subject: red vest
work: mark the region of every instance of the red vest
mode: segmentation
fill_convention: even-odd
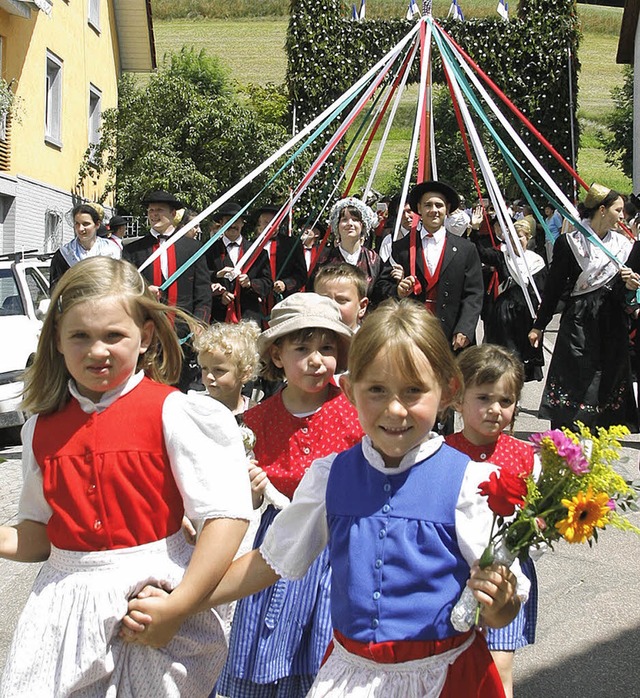
[[[165,398],[176,389],[144,379],[138,386],[118,399],[102,413],[85,414],[74,398],[62,409],[54,414],[38,416],[33,441],[34,456],[42,471],[44,496],[54,512],[46,527],[51,544],[59,548],[80,551],[94,551],[130,547],[160,540],[180,530],[184,510],[182,499],[171,470],[162,428],[162,409]]]

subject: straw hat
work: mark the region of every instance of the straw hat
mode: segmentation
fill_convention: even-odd
[[[588,209],[593,209],[599,206],[607,197],[611,191],[611,189],[597,183],[593,183],[589,189],[584,200],[584,206]]]
[[[338,339],[338,371],[346,368],[348,351],[353,332],[349,327],[342,322],[339,305],[332,299],[313,293],[294,293],[275,305],[272,311],[268,329],[261,334],[258,340],[258,351],[262,360],[266,359],[274,342],[278,339],[299,330],[320,328],[335,332]]]

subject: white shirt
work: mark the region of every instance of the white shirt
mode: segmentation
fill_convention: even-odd
[[[240,236],[234,241],[229,240],[224,234],[223,236],[223,241],[225,245],[227,253],[233,263],[234,266],[236,266],[239,258],[240,250],[240,246],[242,243],[242,236]]]
[[[300,579],[327,544],[329,535],[326,513],[326,489],[331,466],[337,454],[333,453],[326,457],[315,460],[303,477],[289,506],[281,512],[270,527],[260,548],[260,553],[267,563],[281,576],[288,579]],[[466,469],[456,506],[455,517],[456,536],[461,553],[469,566],[480,557],[489,540],[493,516],[484,498],[478,492],[479,484],[488,479],[490,472],[498,470],[497,466],[487,463],[474,463]],[[407,453],[403,458],[398,468],[393,469],[394,474],[402,473],[417,463],[434,454],[444,443],[443,437],[432,433],[429,438]],[[383,473],[388,473],[382,458],[374,448],[369,437],[365,436],[362,441],[363,453],[370,466]],[[512,569],[518,580],[518,594],[524,601],[528,597],[530,584],[515,560]]]
[[[426,229],[420,223],[420,232],[423,250],[429,271],[432,275],[438,266],[445,242],[446,234],[446,230],[444,226],[434,233],[431,236]]]
[[[184,394],[176,390],[165,398],[162,410],[163,433],[173,476],[181,494],[187,516],[194,519],[229,518],[250,520],[252,511],[251,495],[244,448],[236,420],[228,409],[207,395]],[[23,454],[22,458],[23,486],[19,504],[18,519],[46,523],[53,513],[43,494],[42,472],[34,457],[32,445],[37,418],[36,414],[26,422],[22,430]],[[69,380],[69,391],[85,413],[102,412],[120,397],[136,387],[145,376],[141,370],[116,389],[105,393],[97,404],[78,393],[73,381]]]

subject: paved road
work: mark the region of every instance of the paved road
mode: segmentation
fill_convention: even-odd
[[[608,529],[595,547],[559,545],[556,551],[545,555],[537,564],[540,592],[537,643],[516,654],[515,691],[517,698],[640,698],[640,538]],[[0,561],[0,670],[4,665],[6,652],[16,620],[39,566]],[[0,524],[9,521],[15,512],[20,486],[19,447],[0,451],[8,461],[0,465]],[[543,384],[527,384],[516,424],[516,435],[525,439],[531,433],[548,428],[548,424],[535,418]],[[640,435],[632,435],[625,443],[624,453],[625,461],[620,464],[620,472],[629,479],[639,479]],[[633,516],[634,523],[640,527],[640,514]],[[545,341],[554,341],[551,334]]]

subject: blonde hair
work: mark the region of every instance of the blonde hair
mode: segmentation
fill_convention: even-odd
[[[127,262],[100,256],[83,260],[67,270],[56,286],[51,300],[51,304],[43,325],[34,362],[26,371],[22,408],[27,411],[40,414],[46,414],[61,409],[68,400],[67,382],[70,376],[67,370],[63,355],[58,352],[57,341],[61,320],[66,312],[81,303],[109,298],[115,303],[122,302],[131,316],[140,328],[150,319],[154,325],[153,338],[146,352],[139,356],[137,368],[153,379],[168,384],[174,384],[178,381],[182,364],[182,351],[172,323],[176,319],[183,321],[194,331],[198,323],[184,311],[161,304],[147,288],[146,282],[134,266]]]
[[[454,355],[437,319],[422,305],[410,299],[389,299],[377,307],[365,320],[352,341],[348,363],[350,383],[357,383],[374,358],[383,350],[390,353],[407,378],[420,384],[424,382],[415,365],[415,352],[421,352],[428,361],[442,390],[442,402],[443,406],[457,400],[461,392],[462,380]]]
[[[355,287],[359,301],[366,297],[369,283],[366,274],[357,266],[346,263],[340,263],[338,264],[330,264],[322,266],[319,268],[313,282],[314,292],[320,284],[338,280],[345,279]]]
[[[261,331],[256,321],[243,321],[237,324],[225,323],[215,323],[200,333],[194,340],[193,345],[198,354],[220,352],[229,358],[236,367],[238,375],[242,377],[245,382],[255,377],[258,369],[260,357],[257,348],[257,340]]]
[[[516,402],[520,399],[525,380],[524,366],[516,355],[502,346],[491,344],[483,344],[465,349],[458,358],[458,365],[462,374],[465,390],[475,385],[492,384],[505,377]]]

